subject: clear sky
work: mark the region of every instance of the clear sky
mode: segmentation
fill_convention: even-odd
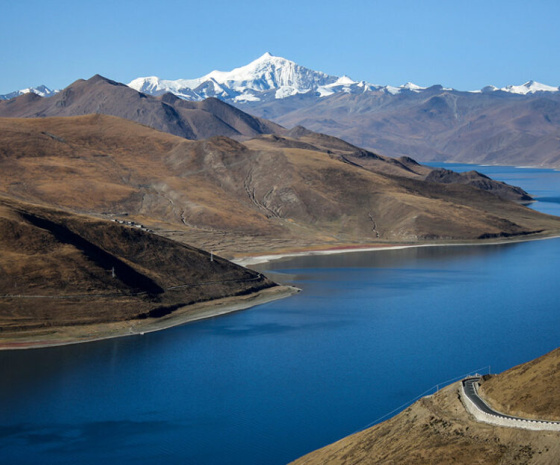
[[[313,69],[340,76],[347,73],[352,79],[385,85],[400,85],[410,81],[422,86],[440,84],[462,90],[474,90],[490,84],[501,87],[510,84],[521,84],[531,79],[553,86],[560,86],[560,0],[469,0],[395,0],[391,1],[353,0],[334,2],[314,0],[285,0],[276,2],[248,0],[170,0],[152,1],[107,0],[55,1],[18,0],[3,3],[0,33],[0,94],[27,87],[44,84],[52,88],[63,88],[79,78],[88,78],[98,73],[126,84],[136,77],[155,75],[165,79],[192,78],[199,77],[215,69],[228,70],[247,64],[267,51]]]

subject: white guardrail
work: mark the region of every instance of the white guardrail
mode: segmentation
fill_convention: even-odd
[[[466,395],[464,386],[461,382],[460,398],[467,411],[473,415],[478,421],[498,426],[518,428],[539,431],[560,431],[560,422],[515,418],[491,414],[484,412],[478,408],[470,398]]]

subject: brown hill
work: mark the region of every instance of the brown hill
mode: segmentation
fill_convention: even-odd
[[[293,462],[298,465],[349,464],[485,464],[513,465],[518,464],[560,464],[560,432],[546,431],[536,431],[494,426],[478,422],[467,412],[458,397],[459,383],[455,383],[433,395],[423,398],[401,413],[389,420],[313,452]],[[557,389],[559,349],[535,361],[520,366],[492,378],[483,384],[492,387],[492,399],[507,398],[526,412],[543,412],[538,395],[546,392],[548,412],[560,412],[560,396]],[[526,396],[530,392],[534,395]],[[530,374],[532,379],[526,377]]]
[[[0,117],[27,117],[76,116],[90,114],[103,114],[116,116],[135,121],[161,131],[189,139],[203,139],[219,135],[234,137],[251,137],[261,134],[283,132],[281,127],[268,121],[253,117],[217,99],[210,99],[200,102],[188,102],[180,99],[171,94],[165,94],[159,97],[154,97],[143,94],[123,84],[96,75],[87,80],[78,80],[53,97],[43,98],[31,93],[9,100],[0,102]]]
[[[164,318],[174,317],[178,313],[192,317],[200,309],[193,304],[244,295],[251,295],[276,285],[263,276],[202,251],[151,233],[139,227],[132,227],[0,197],[0,334],[3,344],[10,340],[17,341],[30,336],[58,340],[62,337],[91,337],[124,330],[127,334],[132,327],[149,329],[150,325]]]
[[[435,86],[420,93],[409,92],[393,95],[382,92],[355,94],[338,93],[324,98],[310,96],[263,102],[254,102],[237,105],[252,114],[270,119],[288,128],[302,125],[314,131],[326,133],[342,138],[354,144],[392,157],[409,156],[421,161],[459,161],[468,163],[560,167],[560,96],[556,94],[538,94],[523,96],[501,92],[481,93],[460,92]]]
[[[302,127],[298,126],[286,132],[284,136],[276,135],[265,136],[261,138],[276,146],[295,148],[301,148],[325,152],[337,156],[340,160],[374,172],[437,183],[452,184],[467,184],[492,193],[506,199],[522,202],[533,200],[530,195],[518,187],[511,186],[495,180],[475,171],[457,173],[450,170],[432,168],[418,163],[409,157],[401,157],[397,159],[379,155],[355,146],[337,138],[323,134],[310,131]]]
[[[267,138],[255,139],[242,144],[226,138],[192,142],[121,119],[102,115],[90,115],[76,118],[0,119],[0,191],[14,197],[112,218],[124,215],[199,247],[234,255],[310,246],[338,246],[342,244],[368,244],[376,242],[408,242],[440,240],[473,240],[485,238],[514,237],[559,231],[560,220],[531,210],[467,185],[434,183],[363,168],[343,160],[335,150],[322,151],[311,145],[287,147],[271,143]],[[402,165],[413,163],[405,160]]]
[[[500,374],[485,380],[481,387],[481,395],[497,410],[508,414],[525,418],[543,419],[560,421],[560,397],[555,387],[560,386],[560,348],[533,361],[520,365]],[[546,383],[541,381],[546,379]]]

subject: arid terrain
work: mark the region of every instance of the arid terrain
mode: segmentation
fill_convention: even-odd
[[[259,292],[272,296],[284,292],[266,277],[203,251],[172,241],[141,228],[74,214],[0,197],[0,268],[2,275],[0,282],[0,347],[11,347],[25,341],[38,340],[56,342],[62,339],[85,339],[132,332],[148,331],[156,320],[179,314],[196,317],[202,303],[241,296],[251,296],[254,300]]]
[[[282,131],[281,127],[269,121],[254,117],[217,99],[208,99],[201,102],[188,102],[180,99],[171,94],[154,97],[140,93],[123,84],[111,80],[96,74],[88,80],[78,80],[51,98],[42,98],[32,92],[7,101],[0,101],[0,116],[35,118],[39,117],[76,116],[91,114],[103,114],[122,117],[165,132],[189,139],[204,139],[218,135],[243,138]]]
[[[532,199],[526,192],[474,172],[460,174],[422,166],[407,156],[395,160],[361,149],[342,140],[299,127],[288,131],[272,123],[248,115],[216,99],[187,103],[168,93],[154,98],[97,75],[90,79],[78,81],[50,99],[27,94],[0,103],[0,113],[13,117],[0,119],[0,161],[3,235],[1,241],[3,277],[0,281],[2,335],[35,331],[45,335],[45,327],[65,328],[124,322],[119,331],[127,330],[130,321],[185,313],[178,310],[203,302],[264,291],[275,284],[261,276],[217,258],[240,258],[253,255],[336,248],[383,246],[390,244],[447,243],[526,239],[560,234],[560,219],[535,212],[521,204]]]
[[[494,409],[516,416],[527,418],[560,421],[560,401],[557,388],[560,384],[560,348],[552,352],[527,363],[520,365],[487,380],[482,384],[481,393]]]
[[[272,120],[288,128],[301,125],[309,129],[342,138],[354,144],[391,157],[408,156],[420,161],[452,161],[483,164],[560,167],[560,98],[558,94],[542,92],[531,95],[516,95],[503,92],[462,92],[437,86],[433,86],[419,93],[407,92],[394,95],[382,91],[357,94],[339,93],[323,98],[310,94],[299,95],[284,99],[261,102],[248,102],[238,106],[249,113]]]
[[[469,241],[485,239],[524,238],[530,235],[556,234],[560,229],[560,219],[541,214],[491,193],[497,185],[502,195],[520,199],[526,194],[494,182],[488,191],[463,183],[465,176],[453,183],[433,182],[425,179],[435,173],[408,159],[392,160],[361,150],[337,139],[296,131],[290,136],[263,136],[242,143],[222,136],[201,141],[189,141],[119,118],[99,114],[65,118],[0,119],[0,168],[3,180],[0,191],[11,197],[109,219],[141,223],[161,234],[191,245],[229,257],[319,246],[323,248],[380,243],[417,243],[421,241]],[[488,179],[478,175],[475,182],[491,183]]]
[[[451,385],[431,396],[425,397],[391,419],[311,453],[293,462],[298,465],[331,464],[483,464],[547,464],[552,465],[560,462],[560,432],[550,431],[533,431],[515,428],[499,427],[477,422],[465,409],[458,396],[460,382]],[[560,348],[534,361],[519,366],[491,378],[483,383],[482,394],[487,401],[497,407],[503,404],[505,413],[511,414],[520,413],[533,417],[557,418],[560,413],[560,396],[557,389],[560,358]],[[545,400],[538,399],[544,394]]]

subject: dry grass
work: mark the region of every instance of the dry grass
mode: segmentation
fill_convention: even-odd
[[[557,391],[560,384],[560,348],[533,361],[517,366],[498,375],[493,376],[482,384],[481,395],[497,410],[512,415],[528,418],[560,421],[560,396]]]
[[[25,336],[27,332],[72,326],[134,320],[169,314],[179,307],[201,302],[243,294],[249,294],[274,285],[270,281],[254,272],[237,266],[219,257],[210,258],[208,253],[139,229],[121,225],[113,222],[68,213],[0,197],[0,319],[1,336],[5,338],[12,334]]]
[[[159,132],[123,119],[101,115],[90,115],[75,118],[0,119],[0,170],[3,180],[0,190],[13,197],[109,218],[135,219],[158,229],[160,233],[231,256],[249,253],[266,253],[292,244],[295,248],[344,244],[431,241],[475,240],[480,237],[517,237],[541,231],[548,235],[560,231],[560,221],[508,202],[469,186],[428,183],[415,179],[395,176],[392,163],[390,173],[361,168],[341,161],[340,154],[347,153],[347,144],[332,138],[305,141],[295,146],[278,146],[267,138],[240,143],[221,137],[194,142]]]
[[[300,465],[400,464],[498,464],[502,465],[523,464],[560,464],[560,432],[531,431],[514,428],[497,427],[478,422],[466,412],[458,396],[459,383],[455,383],[432,396],[423,398],[400,414],[389,420],[313,452],[292,463]],[[519,411],[531,412],[550,417],[549,412],[557,412],[560,397],[558,393],[558,359],[559,349],[537,360],[517,367],[493,378],[484,384],[492,387],[492,398],[504,397],[513,400]],[[510,388],[514,384],[518,390],[515,396]],[[532,396],[525,396],[526,389],[532,391]],[[490,391],[485,387],[484,391],[490,397]],[[546,400],[539,399],[539,395],[545,395]]]

